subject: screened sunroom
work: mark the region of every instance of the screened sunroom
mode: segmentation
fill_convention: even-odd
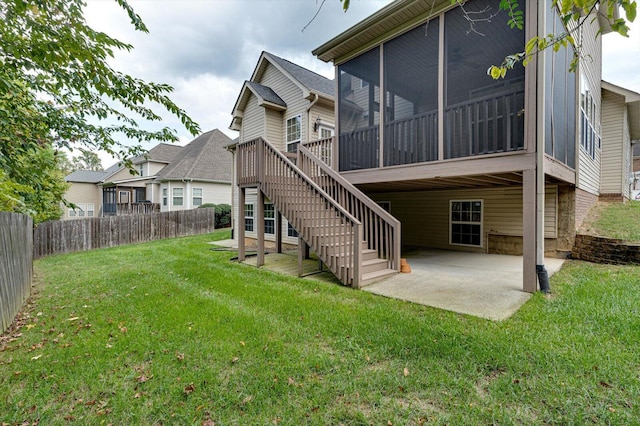
[[[338,65],[339,171],[367,169],[524,150],[524,85],[525,69],[520,64],[503,79],[495,80],[486,73],[491,64],[500,64],[506,56],[523,50],[526,31],[509,28],[507,14],[498,11],[498,2],[489,0],[475,0],[442,13],[404,33]]]

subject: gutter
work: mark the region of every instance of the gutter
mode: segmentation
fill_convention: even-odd
[[[311,117],[310,115],[310,111],[313,107],[319,100],[319,96],[316,92],[314,99],[310,104],[306,110],[307,122],[307,142],[311,142],[311,133],[312,127],[310,119]]]

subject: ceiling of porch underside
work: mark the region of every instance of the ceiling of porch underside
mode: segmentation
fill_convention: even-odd
[[[366,184],[358,184],[357,187],[364,192],[369,193],[402,192],[412,191],[458,189],[474,189],[496,187],[518,186],[522,185],[522,172],[514,172],[512,173],[488,174],[447,178],[436,178],[376,183]],[[561,182],[547,175],[546,182],[548,184],[560,183]]]

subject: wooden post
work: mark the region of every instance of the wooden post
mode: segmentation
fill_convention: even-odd
[[[275,226],[275,233],[276,249],[277,253],[282,253],[282,219],[283,219],[282,215],[280,211],[276,209]],[[275,210],[275,205],[274,208]]]
[[[523,291],[531,293],[535,292],[537,288],[536,257],[536,175],[535,168],[523,171],[523,247]]]
[[[238,212],[237,229],[238,253],[238,261],[245,261],[245,218],[245,189],[243,186],[238,193]]]
[[[260,267],[260,266],[264,265],[264,252],[265,248],[264,235],[264,195],[260,189],[258,189],[257,194],[256,212],[256,216],[255,220],[256,222],[255,227],[257,234],[257,261],[256,266]]]

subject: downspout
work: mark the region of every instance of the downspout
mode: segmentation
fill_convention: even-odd
[[[312,125],[310,120],[311,116],[310,111],[313,107],[319,100],[319,96],[316,92],[314,100],[310,102],[310,104],[306,110],[307,122],[307,130],[308,128],[307,141],[305,142],[310,142],[311,140]]]
[[[548,273],[544,264],[544,214],[545,192],[545,175],[544,171],[545,147],[545,125],[548,125],[545,120],[545,110],[544,89],[546,84],[552,84],[552,81],[547,81],[545,73],[545,55],[543,52],[538,58],[538,71],[543,76],[537,80],[542,82],[541,87],[538,85],[537,96],[538,107],[537,122],[536,167],[536,269],[540,291],[546,293],[550,292]],[[546,13],[548,13],[545,1],[540,1],[538,12],[539,26],[539,34],[546,34]]]

